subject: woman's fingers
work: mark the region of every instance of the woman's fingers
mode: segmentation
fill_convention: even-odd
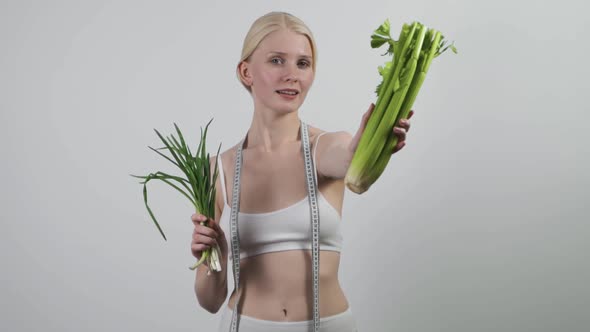
[[[202,235],[215,238],[219,236],[219,234],[217,231],[210,227],[201,225],[195,225],[194,231],[193,234],[196,235]]]
[[[410,112],[407,119],[400,119],[397,124],[397,127],[405,128],[406,132],[410,129],[411,124],[409,120],[414,113],[415,112],[411,111]]]
[[[212,237],[218,237],[220,233],[223,234],[218,224],[213,219],[209,219],[203,215],[197,213],[192,215],[191,219],[194,223],[195,227],[193,234],[199,233],[205,235]],[[208,220],[207,226],[201,225],[201,223]]]
[[[367,125],[366,124],[375,107],[375,104],[373,103],[372,102],[367,111],[363,116],[362,123],[363,123],[363,127]]]
[[[207,250],[216,245],[217,243],[216,238],[194,231],[191,243],[191,251],[194,256],[199,260],[202,254],[202,251]],[[206,228],[208,227],[201,226],[200,227]]]
[[[191,216],[191,220],[192,220],[194,224],[200,224],[202,222],[207,220],[207,217],[201,214],[197,213],[196,213]]]
[[[201,254],[201,252],[210,248],[210,245],[198,243],[196,243],[191,245],[191,250],[193,253],[194,254],[199,256],[196,258],[200,258]]]
[[[393,131],[396,136],[398,136],[398,141],[392,152],[392,154],[397,152],[401,150],[406,144],[405,141],[406,137],[406,133],[405,129],[397,127],[394,127]]]
[[[357,131],[357,135],[360,139],[360,137],[364,131],[364,130],[373,111],[375,107],[375,106],[372,102],[368,109],[363,115],[362,120],[361,118],[361,123],[358,130]]]
[[[394,148],[392,152],[393,153],[395,153],[399,151],[406,145],[405,141],[409,130],[411,125],[409,119],[413,116],[414,112],[415,111],[411,110],[408,115],[407,119],[401,119],[399,120],[397,125],[395,126],[393,130],[394,134],[398,137],[398,142]]]
[[[223,254],[227,253],[228,249],[228,245],[225,233],[224,232],[220,226],[218,221],[212,220],[210,223],[214,230],[217,235],[216,238],[216,244],[218,244]]]
[[[394,127],[394,135],[395,133],[397,137],[398,135],[398,141],[404,141],[406,138],[406,129],[398,127]]]
[[[209,224],[208,224],[217,234],[221,235],[225,234],[224,233],[220,226],[219,227],[219,223],[213,219],[209,219]]]
[[[399,142],[394,148],[392,152],[392,154],[397,152],[401,150],[406,144],[405,142]]]
[[[191,250],[194,256],[199,259],[202,255],[202,251],[209,249],[215,246],[218,246],[224,259],[227,255],[228,251],[228,246],[224,231],[223,231],[218,222],[199,213],[195,213],[190,217],[194,224],[194,228],[191,241]],[[203,221],[207,221],[207,225],[201,225]]]
[[[214,238],[208,236],[196,235],[193,238],[193,242],[194,244],[198,244],[215,245],[217,242],[218,241]]]
[[[405,120],[404,119],[400,120],[397,126],[398,127],[405,129],[406,133],[410,128],[410,124],[409,120]]]

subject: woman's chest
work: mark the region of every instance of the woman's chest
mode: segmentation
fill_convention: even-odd
[[[248,154],[244,153],[240,181],[240,211],[247,213],[263,213],[280,209],[293,204],[303,199],[307,194],[307,186],[304,160],[301,156],[290,154]]]
[[[276,153],[263,153],[252,151],[243,150],[240,174],[240,212],[247,213],[266,213],[283,209],[302,201],[308,194],[307,180],[305,159],[300,146],[294,146],[289,149],[284,149]],[[317,182],[319,191],[341,216],[342,203],[344,194],[344,179],[330,179],[319,176]],[[234,160],[224,161],[225,174],[230,175],[226,182],[227,202],[230,207],[232,203],[233,179],[235,167]],[[310,156],[312,172],[314,159]]]

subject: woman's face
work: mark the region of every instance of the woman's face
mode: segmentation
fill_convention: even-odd
[[[250,84],[256,108],[262,107],[282,113],[288,113],[297,111],[304,101],[308,91],[314,81],[314,74],[312,64],[312,51],[310,43],[306,36],[285,29],[281,29],[270,34],[264,38],[252,54],[248,63],[242,62],[246,69],[246,78]]]

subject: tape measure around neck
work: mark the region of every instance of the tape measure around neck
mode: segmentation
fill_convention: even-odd
[[[302,121],[300,121],[301,136],[304,159],[311,218],[312,228],[312,253],[313,301],[313,332],[319,332],[320,323],[319,308],[319,215],[317,199],[317,185],[315,175],[315,166],[311,155],[307,125]],[[238,306],[241,295],[239,291],[240,263],[240,251],[238,227],[238,220],[240,189],[240,179],[242,163],[242,152],[246,137],[238,146],[236,157],[232,195],[231,217],[230,224],[232,259],[232,265],[234,276],[235,290],[237,294],[232,317],[231,328],[231,332],[238,332]]]

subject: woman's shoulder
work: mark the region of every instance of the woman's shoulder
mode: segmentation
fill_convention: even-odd
[[[231,161],[235,160],[235,155],[238,147],[241,142],[241,141],[236,143],[232,146],[224,150],[219,153],[219,158],[222,158],[222,163],[227,163],[227,161]]]
[[[318,142],[318,150],[323,146],[329,146],[335,143],[342,143],[344,144],[350,142],[352,136],[349,132],[341,130],[342,131],[330,131],[309,125],[309,135],[312,146],[315,145],[316,141]],[[321,139],[317,139],[321,136]]]
[[[235,157],[235,152],[239,143],[236,143],[235,145],[231,147],[224,150],[219,150],[219,153],[216,155],[210,155],[209,157],[209,161],[211,169],[216,168],[218,161],[216,160],[221,159],[221,165],[232,163]]]

